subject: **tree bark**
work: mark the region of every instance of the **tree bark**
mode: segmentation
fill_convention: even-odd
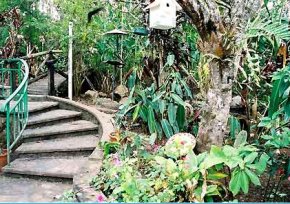
[[[199,152],[208,151],[212,145],[221,146],[227,133],[227,125],[230,114],[230,105],[232,98],[232,83],[236,76],[238,67],[237,63],[241,49],[239,46],[239,41],[243,36],[243,30],[238,28],[243,28],[245,24],[251,16],[252,12],[260,5],[260,1],[252,0],[245,1],[241,0],[235,0],[223,1],[224,4],[220,7],[219,1],[213,0],[177,0],[183,10],[190,19],[192,23],[197,29],[200,35],[201,41],[198,46],[200,51],[203,56],[210,56],[206,63],[210,72],[208,81],[209,87],[205,92],[205,104],[202,109],[197,142],[197,147]]]

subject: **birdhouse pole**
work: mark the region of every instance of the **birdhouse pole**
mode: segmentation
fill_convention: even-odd
[[[73,23],[71,22],[69,22],[69,44],[68,61],[68,97],[71,101],[73,97]]]

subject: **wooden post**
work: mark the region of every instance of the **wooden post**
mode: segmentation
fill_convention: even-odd
[[[55,96],[55,81],[54,74],[55,70],[54,63],[57,62],[53,59],[46,61],[46,64],[48,68],[48,95]]]
[[[69,24],[69,45],[68,62],[68,97],[71,101],[73,97],[73,49],[72,51],[73,47],[73,24],[71,21]]]

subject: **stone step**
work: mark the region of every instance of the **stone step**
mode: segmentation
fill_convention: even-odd
[[[88,135],[84,136],[72,137],[65,138],[61,138],[50,140],[45,140],[36,142],[32,142],[24,143],[15,150],[15,154],[31,154],[50,153],[71,152],[89,151],[93,151],[96,147],[98,143],[99,139],[96,135]]]
[[[72,111],[68,110],[56,109],[57,110],[52,110],[48,112],[37,114],[30,117],[29,116],[28,124],[28,128],[37,127],[39,127],[45,125],[52,125],[56,123],[54,122],[61,123],[66,122],[70,122],[80,117],[82,113],[80,112]]]
[[[83,157],[61,158],[54,158],[50,157],[48,158],[40,158],[36,159],[32,158],[20,158],[15,160],[8,165],[3,168],[3,172],[7,174],[17,174],[30,176],[60,178],[67,179],[71,179],[77,174],[88,159],[87,157]]]
[[[23,136],[25,142],[33,140],[25,140],[35,138],[38,140],[53,139],[51,138],[66,137],[75,136],[86,135],[91,134],[96,135],[98,130],[98,125],[95,124],[91,122],[84,120],[76,120],[78,121],[67,122],[69,123],[64,123],[48,126],[46,126],[38,128],[27,129],[23,132]]]
[[[39,113],[46,111],[48,111],[58,107],[58,102],[30,102],[28,103],[28,107],[29,113],[30,113],[34,114]]]
[[[0,202],[14,203],[19,202],[23,203],[26,202],[39,202],[37,203],[46,202],[54,202],[58,201],[54,198],[60,195],[64,192],[69,190],[73,187],[71,183],[57,182],[52,182],[34,179],[28,178],[15,178],[0,176]]]

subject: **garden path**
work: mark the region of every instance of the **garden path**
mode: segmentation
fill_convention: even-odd
[[[72,189],[72,184],[73,178],[81,169],[99,142],[99,126],[94,122],[90,121],[84,112],[73,110],[59,102],[49,101],[29,101],[29,120],[26,128],[22,136],[22,144],[13,152],[12,161],[9,165],[3,168],[3,172],[0,176],[0,202],[48,202],[53,201],[55,197],[61,195],[65,190]]]

